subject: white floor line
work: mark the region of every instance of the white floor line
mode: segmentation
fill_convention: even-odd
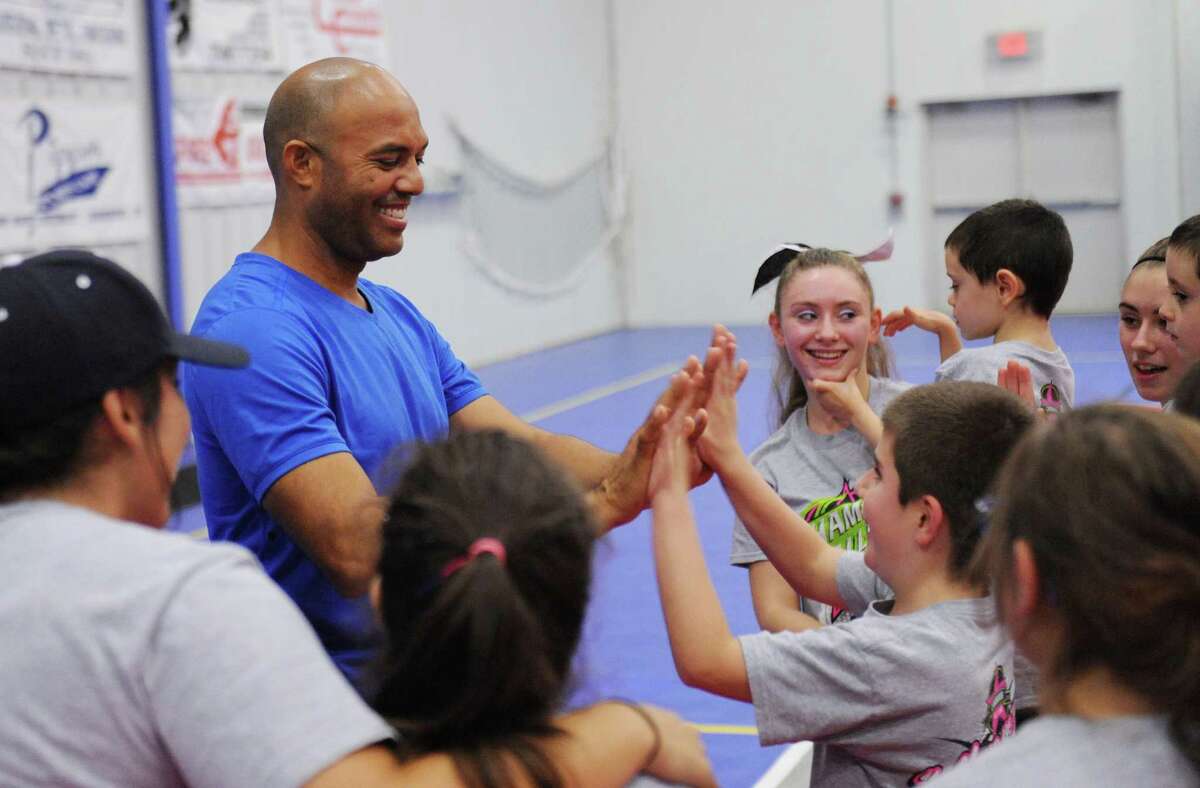
[[[668,377],[683,366],[684,360],[670,362],[599,387],[594,388],[525,413],[519,417],[530,423],[536,423],[540,421],[623,391],[634,388],[657,379]]]
[[[577,395],[554,402],[540,408],[521,414],[520,418],[532,424],[601,399],[661,378],[666,378],[682,367],[684,360],[670,362],[602,386],[587,390]],[[769,358],[750,359],[752,369],[768,369],[773,360]]]

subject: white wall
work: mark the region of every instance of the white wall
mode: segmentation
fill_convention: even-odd
[[[630,309],[633,322],[640,325],[759,321],[769,307],[761,295],[752,305],[748,295],[759,261],[780,240],[855,249],[873,246],[887,229],[887,151],[884,134],[885,61],[883,0],[856,3],[767,0],[753,4],[698,4],[681,0],[618,0],[618,92],[630,183],[630,230],[625,242],[634,272]]]
[[[452,116],[471,137],[484,141],[489,152],[516,171],[538,177],[553,177],[574,169],[602,145],[610,120],[605,4],[600,0],[565,0],[548,5],[530,0],[506,3],[503,14],[469,0],[416,0],[404,3],[383,2],[390,69],[415,95],[430,142],[426,167],[457,169],[459,157],[446,121]],[[597,259],[576,290],[551,298],[537,299],[506,291],[480,272],[461,250],[462,232],[460,201],[454,196],[427,194],[414,204],[402,254],[370,264],[363,275],[407,294],[438,326],[461,357],[474,364],[613,329],[621,323],[618,272],[609,254]],[[259,240],[269,220],[270,206],[186,209],[182,218],[184,276],[189,324],[207,288],[227,269],[234,255]],[[271,78],[261,91],[263,104],[279,78]]]
[[[1002,4],[973,0],[965,3],[952,0],[896,0],[898,89],[904,108],[903,175],[913,208],[926,204],[922,174],[924,125],[919,106],[922,102],[1118,90],[1123,159],[1121,173],[1125,248],[1123,258],[1131,263],[1142,249],[1172,230],[1181,218],[1179,137],[1176,128],[1177,101],[1173,41],[1174,0],[1080,0],[1048,3],[1035,0],[1011,0]],[[984,44],[987,34],[1012,29],[1040,30],[1042,55],[1028,62],[995,63],[987,59]],[[932,244],[922,241],[927,222],[914,211],[903,238],[904,249],[928,249]],[[941,268],[925,260],[926,291],[940,297],[944,290]],[[1073,277],[1086,271],[1087,260],[1077,260]]]
[[[399,4],[385,3],[393,71],[415,96],[431,141],[426,163],[458,165],[457,149],[446,127],[450,117],[471,137],[484,143],[488,152],[516,171],[540,178],[555,178],[575,169],[602,146],[610,125],[606,7],[604,0],[513,1],[499,6],[463,0],[424,0]],[[415,203],[406,235],[406,248],[398,258],[371,264],[366,275],[405,291],[436,323],[461,356],[469,360],[494,359],[610,330],[621,325],[619,274],[609,255],[601,257],[575,290],[550,299],[536,299],[506,291],[480,272],[461,250],[460,214],[457,199],[432,197]]]
[[[1181,165],[1181,216],[1186,217],[1200,213],[1200,45],[1200,4],[1192,0],[1176,0],[1176,34],[1172,41],[1178,64],[1177,75],[1179,113],[1177,118]]]
[[[868,249],[888,227],[889,157],[883,106],[888,87],[886,10],[889,0],[789,2],[770,0],[747,6],[617,0],[620,105],[631,180],[631,225],[626,244],[634,272],[630,312],[636,325],[761,320],[769,304],[745,297],[761,254],[782,239],[854,249]],[[1200,149],[1188,138],[1182,156],[1178,131],[1174,19],[1180,15],[1193,31],[1200,27],[1195,10],[1178,11],[1175,0],[1009,0],[895,0],[898,172],[907,207],[896,222],[896,257],[869,268],[882,304],[944,304],[942,261],[928,258],[922,102],[1120,90],[1126,258],[1168,231],[1182,218],[1180,167],[1183,159],[1200,173]],[[986,35],[1013,28],[1041,31],[1042,55],[1031,62],[996,64],[986,57]],[[1200,61],[1189,55],[1184,84],[1200,87]],[[1190,124],[1200,123],[1200,100],[1188,98]],[[1200,199],[1200,189],[1189,187],[1191,205]]]

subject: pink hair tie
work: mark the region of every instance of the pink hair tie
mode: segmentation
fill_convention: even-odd
[[[494,555],[502,565],[506,563],[506,550],[503,544],[497,539],[490,537],[482,537],[472,542],[465,556],[460,556],[449,561],[441,571],[441,575],[443,579],[448,577],[469,563],[480,554],[487,553]]]

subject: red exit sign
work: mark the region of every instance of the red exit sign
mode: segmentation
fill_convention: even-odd
[[[992,34],[988,39],[988,46],[989,54],[995,59],[1004,61],[1029,59],[1036,56],[1039,52],[1040,36],[1037,32],[1029,31],[1008,31]]]

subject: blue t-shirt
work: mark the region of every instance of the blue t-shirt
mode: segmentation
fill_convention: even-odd
[[[339,668],[353,680],[380,642],[367,598],[342,598],[318,567],[267,513],[261,502],[275,481],[302,464],[331,453],[350,452],[369,475],[375,476],[398,446],[416,440],[437,440],[447,435],[450,415],[486,393],[480,381],[456,356],[432,324],[407,299],[391,289],[360,279],[358,287],[371,309],[365,312],[275,259],[258,253],[239,254],[231,270],[207,293],[193,327],[194,335],[236,343],[250,350],[251,366],[235,372],[185,364],[183,371],[184,394],[192,416],[201,496],[210,537],[242,544],[256,554],[266,570],[302,609]]]

